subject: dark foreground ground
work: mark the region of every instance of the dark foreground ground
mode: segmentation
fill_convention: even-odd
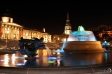
[[[76,67],[0,67],[0,74],[112,74],[112,64],[109,64],[105,65],[98,65],[90,66]]]

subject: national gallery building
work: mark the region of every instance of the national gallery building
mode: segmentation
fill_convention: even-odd
[[[41,32],[35,29],[27,29],[22,26],[18,24],[13,22],[13,18],[9,17],[11,16],[4,15],[1,17],[0,24],[0,39],[2,40],[6,39],[11,40],[18,40],[22,37],[26,39],[30,39],[35,37],[40,39],[42,36],[44,38],[44,42],[47,43],[47,42],[51,42],[51,35],[50,34],[45,32],[45,28],[44,27],[42,32]]]

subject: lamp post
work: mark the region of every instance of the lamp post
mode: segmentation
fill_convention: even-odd
[[[9,27],[7,30],[5,27],[6,39],[6,49],[7,47],[8,37],[9,31]]]

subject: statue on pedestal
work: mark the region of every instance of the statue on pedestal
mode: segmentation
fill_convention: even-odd
[[[43,42],[44,38],[39,38],[41,39],[36,38],[30,39],[23,39],[23,37],[21,37],[20,41],[19,39],[20,52],[22,55],[27,55],[27,59],[34,59],[37,54],[36,53],[38,49],[42,49],[46,47],[45,46],[42,42]]]

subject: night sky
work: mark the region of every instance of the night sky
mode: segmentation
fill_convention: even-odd
[[[62,34],[64,30],[64,27],[66,23],[67,10],[69,13],[69,17],[73,32],[74,31],[78,29],[76,28],[80,25],[84,26],[84,28],[98,27],[96,26],[104,24],[107,25],[112,25],[112,6],[111,2],[107,2],[103,1],[99,2],[100,1],[86,1],[84,0],[83,2],[79,0],[77,1],[72,2],[68,1],[64,1],[64,0],[60,2],[61,1],[46,1],[40,0],[42,1],[34,0],[25,0],[27,1],[21,0],[17,0],[13,1],[9,0],[1,0],[0,4],[0,15],[1,15],[8,9],[12,16],[15,23],[19,24],[25,27],[27,27],[33,29],[42,30],[43,27],[46,28],[46,32],[50,33],[51,34]]]

